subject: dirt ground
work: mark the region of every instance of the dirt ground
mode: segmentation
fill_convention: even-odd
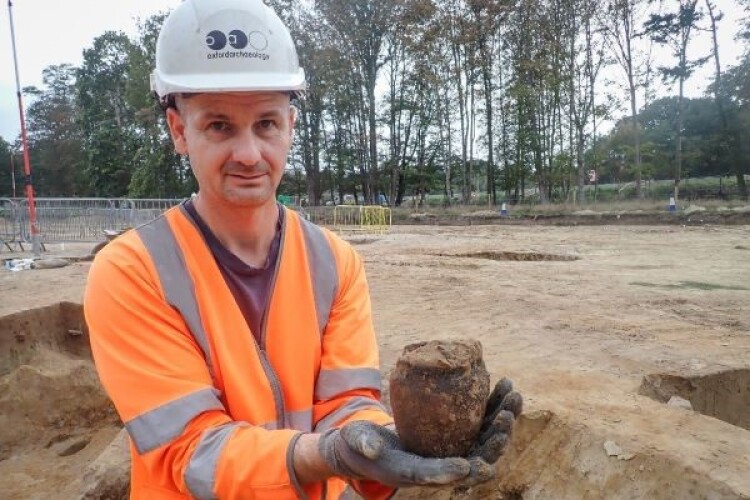
[[[504,498],[750,498],[750,321],[750,226],[615,226],[583,227],[521,226],[456,227],[398,226],[388,235],[350,236],[366,262],[385,379],[405,345],[423,340],[473,338],[483,342],[485,361],[493,381],[509,375],[526,398],[525,416],[519,421],[512,448],[500,462],[498,481],[468,491],[402,491],[398,498]],[[74,498],[81,487],[81,472],[118,431],[100,400],[87,401],[99,419],[72,428],[66,422],[33,422],[29,414],[9,412],[25,396],[17,379],[27,371],[47,376],[54,369],[75,373],[77,351],[50,341],[30,354],[18,347],[18,333],[0,325],[0,429],[21,423],[14,445],[0,448],[0,497],[12,499]],[[11,273],[0,269],[0,316],[66,301],[80,304],[88,263],[77,263],[65,269]],[[56,410],[62,403],[51,394],[65,388],[51,383],[51,389],[33,394],[41,411]],[[665,404],[673,395],[689,400],[696,412]],[[53,253],[81,252],[82,248],[52,249]],[[77,329],[65,324],[58,337]],[[80,374],[66,380],[85,380]]]

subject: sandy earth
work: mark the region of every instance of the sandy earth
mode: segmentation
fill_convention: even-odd
[[[525,416],[519,421],[513,447],[501,461],[498,481],[469,491],[403,491],[400,498],[750,498],[750,431],[742,418],[750,412],[750,226],[694,227],[665,226],[537,227],[396,227],[389,235],[350,237],[366,261],[385,376],[406,344],[429,339],[475,338],[483,342],[485,361],[494,381],[509,375],[526,399]],[[45,447],[50,437],[32,439],[0,457],[0,490],[3,498],[70,498],[56,493],[80,490],[80,472],[116,431],[108,421],[85,430],[91,441],[82,451],[62,458]],[[88,264],[79,262],[65,269],[12,273],[0,270],[0,315],[63,301],[80,302]],[[638,393],[645,375],[670,374],[693,378],[683,395],[702,410],[738,424],[663,404]],[[713,399],[691,399],[691,391],[717,390]],[[529,253],[563,257],[558,260],[527,261],[541,257]],[[82,249],[52,249],[61,255]],[[0,382],[10,376],[0,370]],[[712,386],[699,386],[705,378]],[[0,329],[0,336],[14,335]]]

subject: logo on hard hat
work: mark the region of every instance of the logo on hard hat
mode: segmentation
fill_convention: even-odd
[[[206,37],[206,43],[209,49],[216,51],[224,50],[228,45],[235,50],[243,50],[249,47],[250,48],[257,51],[263,51],[267,49],[269,43],[266,35],[258,31],[252,31],[248,33],[237,29],[231,31],[227,34],[219,30],[214,30],[208,33]]]

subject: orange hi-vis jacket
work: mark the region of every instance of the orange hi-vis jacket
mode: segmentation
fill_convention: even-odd
[[[369,420],[383,425],[393,423],[381,403],[378,353],[372,323],[368,288],[361,259],[347,243],[286,209],[278,261],[258,344],[199,231],[180,205],[145,226],[121,236],[100,252],[92,266],[85,295],[85,311],[95,363],[100,377],[129,432],[132,458],[131,498],[139,500],[198,499],[237,499],[338,498],[350,487],[369,498],[387,498],[393,490],[372,482],[335,479],[301,488],[293,473],[291,449],[301,432],[322,432],[354,420]]]

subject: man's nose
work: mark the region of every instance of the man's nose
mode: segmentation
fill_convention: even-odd
[[[252,166],[256,165],[261,161],[260,144],[257,137],[252,130],[247,130],[237,136],[233,145],[233,155],[232,160],[247,166]]]

